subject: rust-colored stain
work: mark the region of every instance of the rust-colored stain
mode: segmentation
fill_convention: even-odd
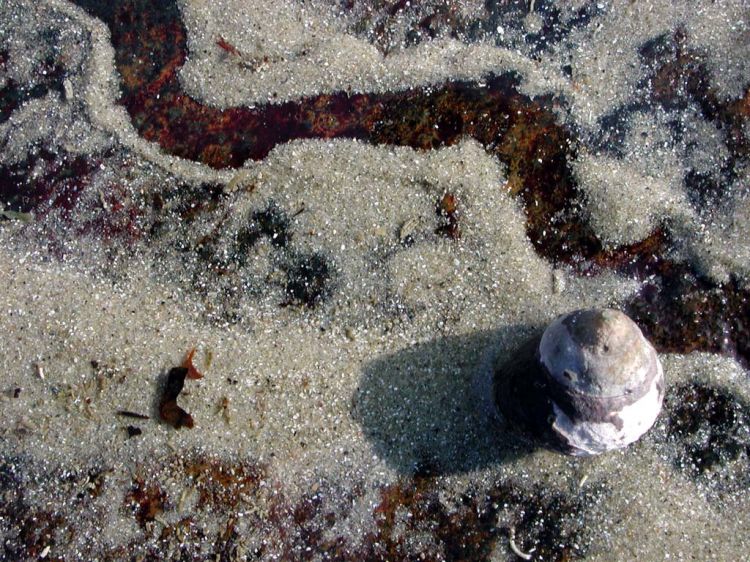
[[[167,495],[158,484],[152,483],[146,483],[142,478],[136,478],[124,499],[124,507],[131,510],[136,520],[141,527],[145,527],[148,522],[152,521],[164,511],[167,499]]]
[[[198,500],[197,509],[210,509],[220,512],[230,512],[242,502],[252,500],[259,488],[260,483],[264,476],[261,466],[249,463],[229,463],[213,457],[197,457],[185,465],[184,470],[185,475],[189,477],[199,496]]]

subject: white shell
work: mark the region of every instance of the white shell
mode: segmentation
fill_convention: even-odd
[[[553,409],[552,430],[567,447],[572,455],[591,455],[626,446],[641,437],[654,423],[661,409],[664,385],[662,368],[655,350],[645,338],[636,324],[622,312],[610,309],[578,310],[559,317],[545,330],[539,345],[538,358],[549,380],[548,386]]]

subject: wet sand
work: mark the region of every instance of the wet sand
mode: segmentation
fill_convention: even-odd
[[[156,11],[135,0],[111,10],[94,2],[12,2],[0,6],[0,256],[0,351],[3,436],[0,452],[0,526],[6,559],[517,560],[738,559],[747,551],[750,463],[750,390],[748,386],[748,151],[750,131],[748,12],[739,1],[698,8],[683,4],[503,3],[462,2],[411,4],[312,2],[166,2]],[[664,411],[645,438],[621,451],[582,460],[543,450],[496,422],[487,386],[488,370],[561,313],[598,305],[629,311],[657,347],[668,379]],[[187,379],[176,401],[195,422],[177,430],[161,418],[169,374],[192,348],[201,379]]]

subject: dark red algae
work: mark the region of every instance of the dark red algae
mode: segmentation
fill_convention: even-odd
[[[457,496],[449,507],[441,496],[440,478],[427,474],[414,475],[377,488],[372,527],[361,539],[353,539],[334,524],[350,515],[354,505],[363,501],[365,490],[360,487],[343,491],[328,482],[296,499],[288,498],[263,465],[247,460],[226,460],[189,449],[167,455],[134,469],[120,505],[120,513],[136,523],[143,532],[115,546],[106,541],[87,541],[81,555],[104,560],[138,559],[161,560],[170,551],[169,559],[192,560],[278,559],[285,560],[379,561],[416,559],[426,561],[512,559],[508,545],[511,538],[518,549],[533,553],[533,560],[565,561],[579,559],[596,549],[594,529],[602,524],[599,508],[607,499],[606,481],[576,493],[566,493],[512,480],[498,481],[482,489],[470,489]],[[96,465],[73,469],[55,469],[18,458],[0,458],[0,489],[6,501],[0,503],[0,513],[11,530],[0,550],[10,560],[43,558],[45,550],[54,561],[59,541],[80,542],[87,529],[99,529],[102,502],[113,486],[120,486],[118,470]],[[49,482],[56,482],[55,494],[68,499],[70,510],[46,511],[34,507],[27,497],[44,491]],[[269,538],[261,541],[247,540],[248,528]],[[185,501],[185,490],[192,490],[193,501]],[[174,486],[161,485],[167,473]],[[417,546],[415,536],[424,537]]]
[[[121,81],[121,100],[141,136],[160,145],[166,152],[218,168],[239,166],[247,159],[263,159],[274,146],[298,138],[358,138],[372,143],[405,146],[426,150],[453,144],[470,135],[508,166],[507,189],[521,198],[527,214],[527,234],[538,253],[555,264],[567,264],[580,274],[590,275],[609,269],[653,281],[630,305],[629,310],[662,350],[687,351],[698,349],[731,353],[750,365],[750,352],[745,325],[748,309],[748,291],[733,284],[719,285],[700,276],[692,267],[674,263],[667,257],[671,242],[668,232],[660,227],[642,242],[613,249],[604,248],[585,219],[579,191],[568,162],[575,158],[578,142],[574,134],[559,124],[552,110],[565,102],[548,95],[533,99],[518,93],[516,77],[512,73],[494,77],[482,83],[456,82],[383,94],[324,94],[290,102],[222,110],[204,105],[182,92],[176,74],[187,57],[186,32],[175,1],[128,0],[114,4],[85,0],[75,2],[109,24]],[[749,145],[743,125],[750,115],[750,91],[739,100],[723,100],[711,85],[700,54],[688,51],[682,30],[646,43],[641,50],[642,63],[652,70],[649,86],[635,108],[653,106],[672,108],[694,103],[706,118],[728,132],[727,145],[731,158],[725,175],[731,176],[735,161],[748,159]],[[687,187],[710,192],[712,187],[686,177]],[[232,57],[229,43],[222,48]]]
[[[74,208],[89,182],[91,171],[100,163],[94,159],[78,156],[58,155],[42,148],[37,154],[28,157],[24,162],[6,166],[0,166],[0,200],[6,208],[18,212],[35,212],[37,216],[46,214],[52,208],[61,209],[64,215]],[[30,170],[36,170],[37,174],[31,175]]]
[[[538,250],[559,259],[571,259],[577,246],[597,248],[594,234],[582,223],[568,225],[554,219],[555,212],[575,198],[576,190],[567,165],[573,139],[557,122],[552,107],[558,101],[548,96],[533,100],[517,92],[517,77],[511,73],[493,78],[481,84],[469,82],[449,82],[438,87],[427,87],[383,94],[324,94],[291,102],[222,110],[204,105],[182,92],[176,73],[187,58],[186,33],[175,2],[150,2],[131,0],[114,5],[86,0],[76,2],[110,25],[116,63],[121,79],[121,99],[137,130],[144,138],[158,143],[166,152],[217,168],[236,167],[248,159],[263,159],[274,146],[299,138],[357,138],[376,144],[391,144],[427,150],[454,144],[466,136],[472,136],[509,166],[509,182],[505,188],[521,195],[529,213],[528,234]]]
[[[28,101],[43,97],[52,91],[63,92],[64,69],[61,64],[49,57],[36,68],[35,83],[28,85],[23,85],[9,78],[0,89],[0,123],[7,121],[13,111]],[[7,50],[0,50],[0,72],[5,72],[9,65],[9,54]]]

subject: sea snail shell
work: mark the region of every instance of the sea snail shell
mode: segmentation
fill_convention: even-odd
[[[634,322],[622,312],[610,309],[577,310],[559,317],[548,326],[541,336],[534,337],[508,361],[495,366],[493,378],[493,394],[498,413],[509,423],[525,430],[552,447],[572,455],[586,456],[624,447],[640,438],[654,423],[661,408],[664,392],[663,370],[655,351]]]

